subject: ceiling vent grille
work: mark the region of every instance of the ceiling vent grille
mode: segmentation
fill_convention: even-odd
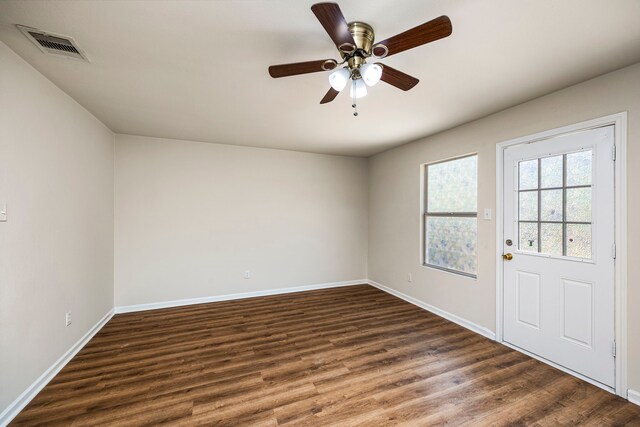
[[[24,26],[19,25],[17,26],[24,35],[29,39],[45,54],[77,59],[89,62],[87,57],[77,44],[71,37],[55,34]]]

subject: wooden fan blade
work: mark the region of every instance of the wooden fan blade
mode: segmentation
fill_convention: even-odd
[[[337,3],[319,3],[313,5],[311,9],[326,31],[336,46],[341,52],[348,53],[352,52],[356,49],[356,45],[352,35],[349,31],[348,25]]]
[[[446,16],[440,16],[440,17],[406,31],[376,44],[372,47],[374,56],[381,57],[390,56],[415,47],[446,37],[452,33],[452,25],[450,19]],[[388,51],[385,56],[385,49],[379,45],[384,45]]]
[[[331,58],[326,60],[320,60],[288,64],[274,65],[269,67],[269,73],[273,78],[277,78],[295,75],[332,70],[337,66],[337,62]]]
[[[402,72],[387,65],[376,63],[383,68],[381,79],[383,81],[402,90],[407,91],[417,85],[420,80]]]
[[[333,101],[340,92],[332,88],[331,87],[320,102],[320,104],[324,104]]]

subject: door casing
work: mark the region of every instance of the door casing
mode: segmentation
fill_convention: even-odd
[[[627,134],[627,111],[614,114],[501,142],[496,145],[496,263],[496,341],[508,346],[580,378],[590,383],[627,399],[627,294],[627,210],[626,191],[627,185],[626,162]],[[514,347],[503,341],[503,273],[502,242],[504,238],[503,215],[504,202],[503,185],[504,172],[503,167],[505,149],[511,146],[540,141],[562,135],[599,127],[613,124],[616,161],[614,182],[615,188],[615,235],[616,249],[615,272],[615,332],[616,348],[615,371],[615,388],[610,388],[538,356]]]

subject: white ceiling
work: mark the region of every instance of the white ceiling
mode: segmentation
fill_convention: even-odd
[[[346,20],[361,20],[373,25],[379,41],[446,13],[454,24],[452,36],[381,61],[421,79],[419,84],[407,93],[380,82],[359,104],[359,117],[353,117],[348,94],[342,93],[331,104],[318,104],[329,87],[326,72],[272,80],[267,73],[268,65],[338,57],[337,51],[310,9],[313,0],[125,1],[55,1],[5,0],[0,2],[0,39],[112,129],[120,133],[335,154],[367,156],[486,115],[567,86],[640,61],[640,0],[338,0]],[[44,55],[16,29],[14,23],[72,36],[90,57],[90,63]]]

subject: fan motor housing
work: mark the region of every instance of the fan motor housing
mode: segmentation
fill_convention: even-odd
[[[368,54],[371,54],[371,50],[374,40],[375,35],[373,28],[369,24],[359,21],[355,21],[348,23],[348,28],[356,44],[357,49],[361,49]]]

